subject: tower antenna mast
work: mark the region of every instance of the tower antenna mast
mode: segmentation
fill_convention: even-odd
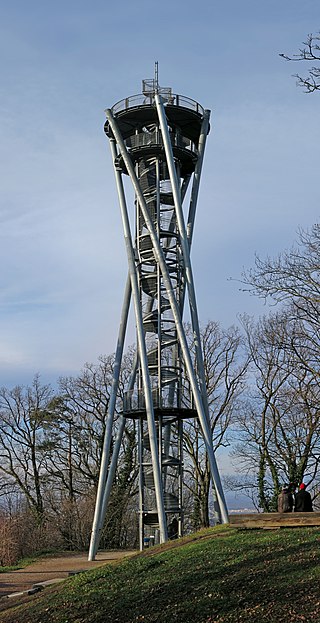
[[[155,91],[157,94],[159,89],[158,72],[158,61],[155,61]]]

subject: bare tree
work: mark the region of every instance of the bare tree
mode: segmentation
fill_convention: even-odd
[[[201,335],[210,418],[211,433],[215,450],[229,444],[228,435],[237,407],[237,402],[245,387],[245,377],[248,364],[247,360],[242,358],[242,338],[238,329],[234,327],[224,331],[217,322],[210,321],[201,331]],[[185,447],[189,460],[189,464],[186,468],[188,483],[194,498],[193,525],[197,527],[209,525],[209,497],[211,481],[209,462],[203,441],[198,420],[186,422],[184,432]],[[189,326],[187,334],[192,341],[192,333]]]
[[[63,437],[64,442],[60,448],[59,464],[63,469],[59,476],[63,481],[63,475],[68,473],[70,468],[68,446],[66,442],[70,433],[72,448],[72,466],[74,474],[74,487],[76,476],[78,494],[89,486],[95,487],[97,483],[101,452],[109,402],[113,373],[114,355],[100,357],[97,364],[86,364],[80,374],[76,377],[60,378],[60,394],[63,399],[63,412],[65,420]],[[57,463],[55,457],[54,459],[55,466]]]
[[[319,378],[320,372],[320,226],[316,223],[310,231],[298,230],[298,244],[275,257],[263,259],[256,257],[254,267],[243,274],[243,282],[250,293],[280,305],[280,311],[256,323],[245,320],[244,324],[255,373],[255,387],[251,391],[239,422],[239,435],[243,442],[236,447],[237,465],[241,460],[246,476],[242,485],[247,485],[246,478],[251,483],[258,505],[265,510],[274,508],[279,483],[288,480],[296,484],[304,477],[313,487],[316,495],[320,478],[319,468],[320,402]],[[238,478],[237,486],[242,486]]]
[[[47,428],[47,434],[43,447],[46,451],[46,468],[51,484],[51,489],[47,494],[48,503],[65,541],[69,547],[86,547],[89,538],[90,526],[81,521],[81,529],[77,530],[81,516],[85,515],[85,500],[92,516],[101,459],[101,454],[113,377],[114,355],[100,356],[98,364],[86,364],[79,376],[60,379],[60,395],[55,400],[54,416]],[[105,532],[108,546],[117,547],[121,545],[126,519],[126,511],[131,497],[134,493],[137,474],[136,457],[135,426],[134,422],[128,422],[124,431],[123,440],[110,502]],[[124,359],[119,388],[119,410],[122,403],[121,398],[132,364],[132,349],[129,349]],[[115,437],[117,433],[118,419],[116,414],[111,443],[111,457]],[[83,525],[88,527],[87,533]]]
[[[262,319],[256,324],[248,318],[243,319],[254,373],[255,383],[251,388],[237,422],[237,433],[238,441],[233,452],[237,465],[246,474],[244,479],[235,478],[235,489],[242,487],[248,490],[248,482],[258,507],[268,512],[276,509],[276,502],[281,483],[290,482],[296,486],[304,479],[316,489],[320,478],[319,467],[320,435],[320,389],[317,376],[310,370],[310,366],[303,366],[294,349],[290,347],[291,341],[292,317],[285,312],[281,312]]]
[[[298,244],[274,258],[261,259],[257,255],[254,268],[243,273],[243,283],[249,286],[244,290],[261,298],[270,299],[275,303],[280,303],[285,306],[287,315],[291,320],[291,334],[288,338],[288,346],[294,350],[302,365],[309,368],[313,374],[318,374],[320,370],[320,224],[314,224],[310,231],[298,230]]]
[[[24,495],[39,524],[43,522],[44,512],[44,491],[46,486],[47,478],[45,467],[45,460],[42,446],[45,435],[45,429],[49,412],[48,407],[53,398],[54,393],[50,385],[41,385],[39,377],[35,376],[31,387],[24,387],[18,386],[11,390],[4,388],[0,389],[0,472],[4,478],[7,487],[13,486],[17,490]]]
[[[303,77],[296,73],[293,77],[297,78],[297,84],[305,89],[305,92],[311,93],[320,89],[320,67],[319,63],[320,59],[320,32],[315,35],[311,34],[307,35],[307,40],[303,44],[304,47],[300,48],[298,53],[291,56],[281,53],[280,56],[288,61],[292,61],[299,62],[303,61],[308,62],[311,66],[306,77]]]
[[[320,224],[314,224],[310,231],[298,229],[298,244],[280,254],[275,258],[262,259],[256,255],[254,267],[243,273],[241,281],[249,287],[243,290],[265,299],[269,297],[276,302],[283,302],[290,301],[302,311],[305,317],[318,320],[318,305],[320,301]]]

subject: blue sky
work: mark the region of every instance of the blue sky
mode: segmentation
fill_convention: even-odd
[[[254,253],[274,255],[294,242],[298,226],[309,227],[318,220],[319,192],[318,175],[319,95],[305,95],[291,75],[307,68],[283,61],[278,54],[295,52],[308,33],[320,30],[319,0],[215,1],[196,2],[167,0],[112,3],[107,1],[57,0],[53,3],[36,0],[0,0],[1,61],[0,142],[1,173],[0,202],[1,225],[0,354],[0,386],[31,382],[33,375],[39,371],[43,379],[53,381],[61,375],[77,374],[85,362],[96,362],[98,355],[114,351],[127,269],[120,217],[108,144],[103,132],[104,109],[124,97],[141,92],[141,79],[153,77],[155,60],[159,62],[159,83],[194,99],[212,110],[212,128],[208,140],[192,252],[200,320],[218,319],[224,327],[237,322],[237,314],[246,312],[257,316],[267,310],[260,302],[239,291],[237,280],[243,268],[253,265]],[[135,336],[132,328],[129,341]]]

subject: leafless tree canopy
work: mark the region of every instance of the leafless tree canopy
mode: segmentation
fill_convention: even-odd
[[[233,326],[224,331],[218,323],[210,321],[201,331],[201,336],[210,419],[211,432],[215,451],[222,446],[227,447],[230,443],[230,429],[235,419],[239,400],[244,391],[248,364],[248,360],[243,351],[243,339],[239,330]],[[209,463],[198,420],[191,421],[185,423],[184,432],[184,438],[186,454],[185,469],[187,480],[194,502],[193,525],[197,527],[209,525],[209,496],[211,480]],[[192,333],[191,328],[187,326],[187,334],[192,349]]]
[[[298,244],[280,254],[275,258],[262,259],[256,255],[254,267],[243,273],[241,282],[247,286],[244,290],[254,295],[265,299],[269,297],[276,302],[289,301],[300,306],[303,300],[309,310],[317,316],[317,306],[320,301],[320,224],[315,224],[310,231],[298,230]],[[311,305],[315,306],[314,311]]]
[[[276,510],[277,496],[282,485],[289,482],[296,486],[303,480],[314,489],[315,498],[319,487],[320,425],[320,388],[317,373],[313,371],[308,363],[308,350],[305,342],[304,365],[296,349],[292,348],[292,318],[284,310],[261,319],[257,324],[248,317],[243,318],[243,325],[246,333],[248,350],[251,356],[251,384],[246,393],[242,408],[237,417],[237,440],[233,452],[239,470],[246,477],[233,479],[234,490],[240,489],[241,483],[244,489],[250,490],[257,506],[268,512]]]
[[[296,485],[304,479],[312,487],[314,499],[319,496],[320,488],[319,458],[320,452],[320,283],[320,227],[317,223],[308,231],[299,230],[298,244],[274,258],[256,258],[254,267],[243,274],[243,282],[250,293],[265,299],[271,299],[277,306],[272,314],[256,322],[249,318],[243,318],[247,346],[251,359],[251,381],[238,423],[238,442],[234,451],[238,466],[243,468],[243,480],[238,478],[234,485],[236,491],[240,486],[255,493],[256,504],[265,510],[275,510],[276,496],[280,486],[289,481]]]
[[[320,58],[320,32],[315,35],[311,34],[307,35],[307,40],[303,43],[303,47],[299,49],[298,53],[291,56],[283,53],[279,55],[287,61],[295,61],[297,62],[304,61],[310,64],[307,76],[303,77],[296,73],[293,77],[297,78],[297,84],[305,89],[305,92],[311,93],[320,89],[320,68],[319,64]]]
[[[4,388],[0,391],[0,506],[4,513],[4,532],[8,529],[7,520],[18,499],[24,502],[13,514],[18,517],[31,512],[55,542],[71,549],[86,548],[89,541],[103,440],[113,377],[114,355],[99,357],[97,364],[86,364],[79,375],[60,379],[57,392],[40,382],[40,378],[36,377],[31,387],[16,387],[11,390]],[[228,432],[236,413],[238,400],[245,388],[245,377],[248,364],[243,352],[243,339],[239,330],[234,327],[224,330],[215,322],[210,321],[202,329],[201,333],[212,436],[215,448],[229,443]],[[135,421],[127,418],[103,535],[102,543],[109,547],[135,546],[138,500],[137,434]],[[207,525],[209,521],[209,495],[211,480],[209,465],[198,420],[185,423],[185,476],[189,486],[190,502],[189,526]],[[123,360],[115,420],[111,443],[111,456],[119,423],[117,413],[122,411],[122,398],[132,367],[134,352],[129,348]],[[188,325],[186,329],[192,350],[194,334]],[[10,497],[10,506],[6,503]]]

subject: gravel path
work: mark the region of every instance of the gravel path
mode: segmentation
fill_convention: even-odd
[[[81,571],[92,569],[133,554],[136,552],[120,551],[102,551],[97,554],[95,561],[87,562],[88,553],[64,555],[53,557],[47,557],[39,560],[20,570],[0,574],[0,598],[14,593],[31,590],[34,584],[51,581],[57,579],[67,578],[68,576]]]

